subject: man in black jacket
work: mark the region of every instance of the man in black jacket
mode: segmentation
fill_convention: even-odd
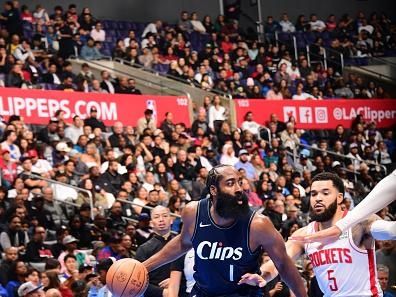
[[[264,215],[268,216],[271,221],[276,229],[280,232],[282,225],[282,216],[284,212],[284,204],[279,198],[277,201],[276,199],[270,207],[268,202],[267,207],[263,212]],[[278,194],[280,189],[278,190]]]
[[[51,258],[53,257],[52,253],[50,249],[47,245],[43,244],[46,238],[46,231],[44,227],[40,226],[36,226],[34,232],[33,240],[30,241],[27,245],[25,257],[25,261],[29,262],[40,263],[45,263],[45,262],[47,258]]]
[[[104,91],[105,89],[108,93],[113,94],[115,93],[115,85],[113,81],[112,82],[110,74],[108,71],[104,70],[101,73],[102,83],[101,81],[100,86]]]
[[[187,158],[187,151],[180,149],[177,154],[177,161],[174,165],[174,169],[175,179],[180,182],[180,183],[191,195],[192,191],[192,183],[196,178],[198,171],[202,166],[199,160],[194,159],[194,156],[190,155]]]
[[[161,250],[172,238],[172,236],[170,232],[171,218],[169,209],[162,206],[156,206],[151,212],[151,218],[153,229],[153,234],[149,240],[138,248],[136,254],[136,260],[143,262]],[[145,293],[145,297],[161,297],[167,295],[168,286],[170,274],[170,264],[167,264],[149,273],[149,278],[150,282]]]
[[[43,77],[43,81],[44,83],[60,85],[62,82],[60,77],[58,76],[57,71],[57,67],[56,63],[51,63],[49,67],[48,71]]]
[[[29,206],[28,216],[29,220],[31,220],[36,219],[39,223],[39,225],[44,226],[48,229],[55,230],[56,228],[55,224],[53,220],[52,215],[48,210],[44,209],[44,198],[41,194],[39,195],[35,195],[33,198],[32,203],[30,208]]]
[[[56,135],[57,135],[57,132],[59,121],[57,118],[51,118],[47,126],[43,128],[40,130],[39,131],[37,135],[37,140],[43,142],[47,144],[50,144],[50,139]]]
[[[115,201],[112,206],[110,210],[110,213],[107,218],[107,226],[111,231],[116,232],[125,232],[125,229],[127,225],[127,221],[123,218],[122,213],[123,211],[121,202],[117,201]]]
[[[172,132],[175,131],[175,125],[173,122],[173,113],[171,112],[166,112],[165,117],[165,119],[161,124],[160,128],[163,132],[167,140],[170,141],[172,140]]]
[[[119,146],[120,135],[121,136],[122,136],[124,127],[123,126],[122,122],[116,122],[113,126],[112,131],[113,129],[113,134],[110,135],[108,139],[110,143],[110,145],[114,148]]]
[[[110,160],[109,162],[108,169],[101,177],[100,179],[102,183],[104,190],[107,192],[115,194],[121,189],[122,180],[122,176],[118,172],[118,167],[119,163],[118,162],[114,160]]]
[[[106,132],[106,128],[103,122],[97,118],[97,110],[95,107],[91,107],[90,112],[90,117],[84,120],[84,125],[86,126],[90,126],[92,129],[93,130],[96,128],[100,128],[102,132]]]

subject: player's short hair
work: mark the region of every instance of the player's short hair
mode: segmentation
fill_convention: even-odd
[[[215,186],[217,188],[219,184],[219,182],[223,176],[219,171],[220,168],[228,167],[229,165],[220,164],[212,168],[208,173],[208,175],[206,181],[206,188],[209,190],[211,186]]]
[[[316,181],[324,181],[331,180],[333,184],[333,185],[338,191],[344,195],[345,191],[345,187],[343,181],[335,174],[328,172],[323,172],[314,176],[312,180],[311,185]]]

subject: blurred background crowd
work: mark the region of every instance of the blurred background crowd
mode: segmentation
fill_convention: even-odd
[[[205,96],[203,106],[195,106],[192,126],[174,122],[171,111],[155,118],[151,109],[145,110],[134,126],[126,126],[119,122],[108,128],[98,117],[96,108],[91,108],[89,117],[85,119],[75,116],[70,124],[64,120],[65,111],[59,109],[45,126],[32,125],[27,118],[14,115],[0,122],[0,170],[1,176],[0,199],[0,248],[2,255],[0,266],[0,295],[4,297],[27,296],[44,293],[48,296],[110,296],[105,289],[105,274],[111,262],[110,258],[134,257],[142,261],[157,251],[182,229],[180,214],[187,203],[207,197],[205,182],[209,169],[219,164],[234,165],[243,175],[243,187],[252,208],[268,216],[285,240],[296,230],[309,222],[310,181],[315,174],[326,171],[337,173],[343,180],[346,190],[343,208],[352,210],[382,178],[394,169],[396,141],[392,129],[377,129],[375,122],[368,122],[359,114],[349,127],[339,126],[333,131],[301,130],[292,118],[283,123],[275,113],[269,119],[256,119],[253,111],[247,113],[241,126],[233,129],[228,121],[229,110],[221,104],[220,96]],[[40,5],[32,9],[15,1],[7,1],[0,17],[0,82],[7,87],[55,89],[86,92],[140,94],[133,79],[122,77],[113,79],[107,71],[95,78],[88,64],[83,65],[80,73],[73,73],[68,57],[77,56],[87,60],[103,58],[110,55],[165,73],[206,90],[216,89],[239,98],[314,100],[337,98],[388,98],[385,88],[372,82],[364,83],[360,77],[352,74],[345,80],[337,64],[323,68],[321,49],[324,43],[350,58],[387,55],[396,49],[395,33],[392,22],[385,14],[358,15],[354,18],[346,15],[338,19],[333,15],[323,22],[313,15],[308,18],[301,16],[296,23],[290,22],[286,13],[278,20],[268,17],[265,27],[265,40],[261,42],[239,28],[237,22],[220,16],[212,22],[207,15],[200,21],[196,13],[181,12],[179,23],[172,25],[157,21],[141,25],[97,20],[86,7],[80,14],[74,4],[66,8],[58,6],[48,12]],[[396,290],[396,243],[378,242],[377,260],[383,288],[389,295]],[[274,32],[285,33],[301,32],[312,51],[316,52],[316,60],[310,61],[301,53],[296,61],[285,45],[277,45],[274,41]],[[150,274],[150,296],[167,296],[171,270],[182,271],[178,262]],[[263,296],[291,296],[287,287],[278,279],[263,288]],[[311,291],[313,276],[311,262],[302,258],[297,264]],[[393,204],[377,213],[384,219],[394,221],[396,209]]]

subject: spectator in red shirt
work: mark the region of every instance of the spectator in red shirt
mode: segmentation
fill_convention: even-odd
[[[8,188],[12,185],[17,176],[17,167],[16,163],[11,160],[10,153],[8,150],[2,150],[1,152],[0,165],[0,169],[2,172],[2,184]]]
[[[223,40],[221,42],[221,48],[224,53],[228,53],[232,51],[233,45],[232,41],[231,43],[230,40],[230,39],[228,35],[223,35]]]

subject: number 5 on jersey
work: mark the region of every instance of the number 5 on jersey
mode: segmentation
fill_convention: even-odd
[[[327,274],[329,282],[329,287],[331,291],[338,291],[338,287],[337,282],[335,277],[333,276],[334,270],[327,270]]]

